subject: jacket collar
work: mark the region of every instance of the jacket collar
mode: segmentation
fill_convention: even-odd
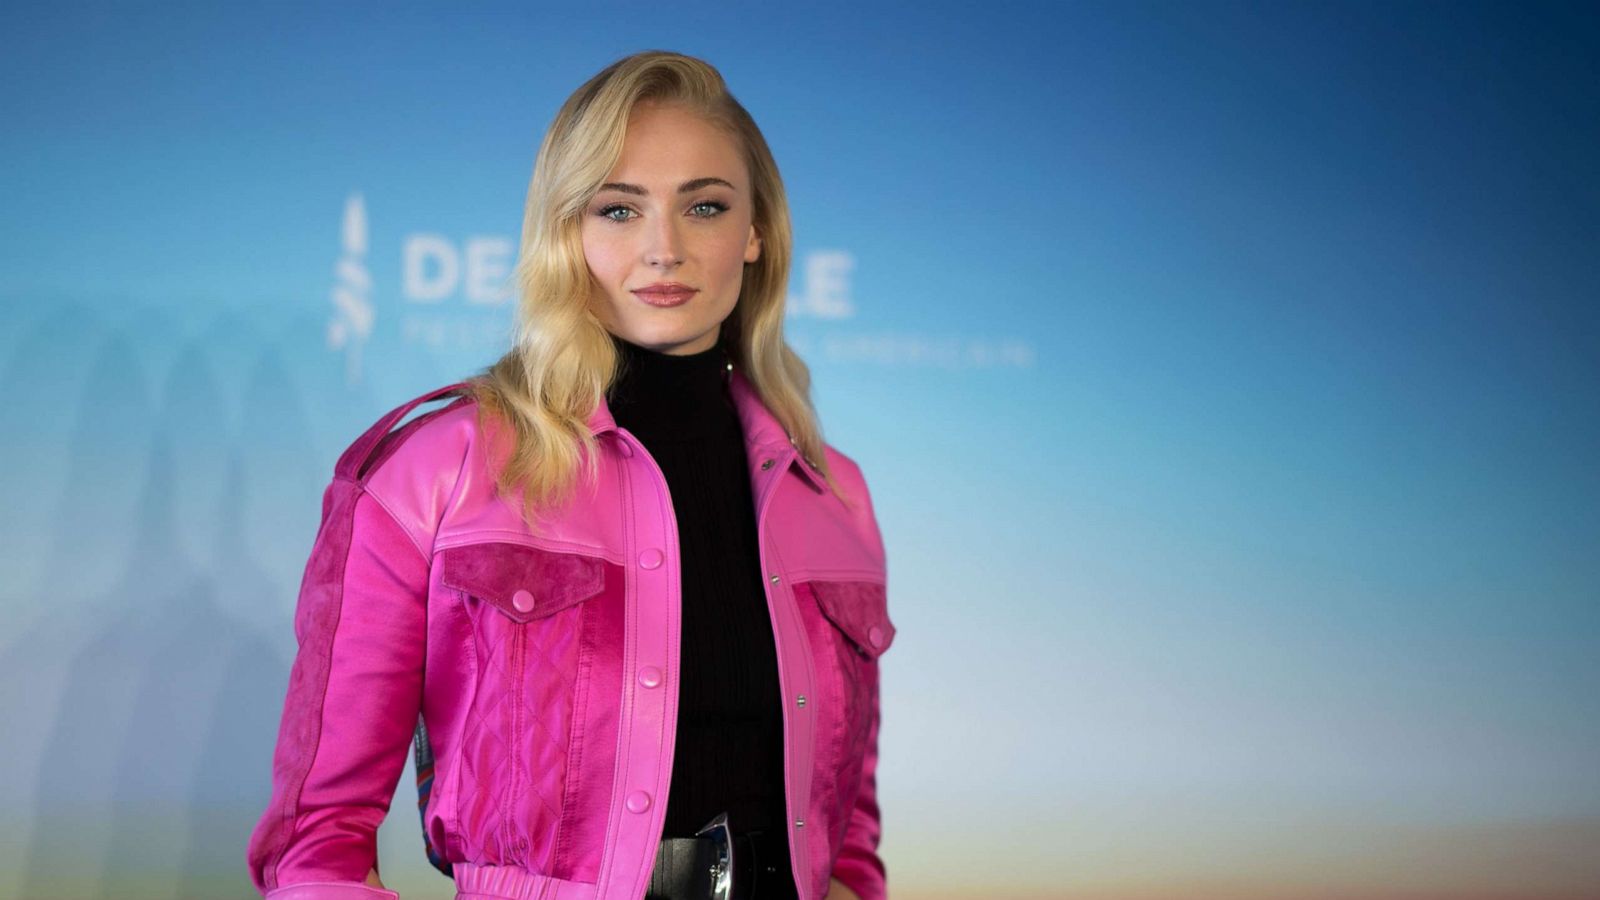
[[[794,466],[820,493],[828,490],[826,481],[810,462],[802,458],[794,441],[761,399],[754,385],[750,383],[741,370],[736,367],[730,371],[730,394],[736,406],[744,436],[748,463],[753,477],[763,473],[761,466],[765,461],[777,459],[786,466]],[[595,436],[619,429],[603,395],[587,422],[587,427]]]

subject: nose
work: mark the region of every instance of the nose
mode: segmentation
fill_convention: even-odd
[[[645,249],[645,256],[648,264],[655,267],[674,268],[683,261],[683,249],[675,220],[670,216],[657,218],[657,224],[649,230],[648,242]]]

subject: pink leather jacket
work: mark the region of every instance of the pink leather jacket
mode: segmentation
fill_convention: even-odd
[[[385,415],[342,454],[323,499],[322,519],[299,592],[294,624],[298,642],[274,756],[271,799],[248,844],[253,885],[269,899],[398,898],[397,893],[363,883],[376,862],[376,830],[385,816],[410,749],[415,749],[424,841],[433,864],[454,877],[458,898],[547,898],[551,900],[639,900],[645,894],[661,834],[673,758],[679,675],[680,583],[676,522],[664,476],[638,439],[615,423],[603,401],[587,424],[599,438],[598,479],[534,533],[493,490],[488,444],[476,430],[474,402],[466,395],[394,428],[417,405],[461,393],[455,384],[416,398]],[[886,609],[886,556],[859,466],[829,446],[826,458],[850,502],[840,501],[798,451],[741,372],[733,371],[731,389],[743,425],[784,706],[785,795],[793,876],[801,898],[822,899],[834,877],[868,900],[887,897],[875,785],[880,657],[896,635]]]

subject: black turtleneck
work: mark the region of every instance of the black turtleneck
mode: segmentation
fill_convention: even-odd
[[[727,358],[720,344],[700,353],[672,356],[612,336],[623,363],[607,400],[616,423],[638,438],[665,475],[678,526],[682,580],[682,629],[678,715],[674,759],[663,837],[690,837],[718,812],[727,810],[734,830],[770,829],[784,834],[782,715],[774,637],[760,567],[756,519],[741,423],[728,388]]]

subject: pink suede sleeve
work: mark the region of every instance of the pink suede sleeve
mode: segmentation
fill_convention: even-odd
[[[391,899],[399,895],[364,884],[368,871],[376,866],[376,832],[390,806],[419,713],[425,645],[429,563],[388,511],[357,482],[335,477],[324,494],[323,517],[300,587],[294,622],[298,648],[292,667],[274,755],[271,798],[250,839],[247,855],[252,882],[259,892],[276,900]]]
[[[876,777],[880,715],[880,667],[873,665],[869,694],[872,699],[872,712],[856,798],[832,875],[852,890],[863,900],[887,900],[887,881],[885,864],[878,853],[882,830],[880,810],[876,792]],[[853,483],[860,487],[866,529],[879,548],[883,546],[870,490],[858,467],[853,464]]]
[[[878,704],[875,699],[862,768],[860,785],[832,875],[851,889],[863,900],[885,900],[887,893],[885,865],[877,852],[881,837],[881,820],[876,794],[877,747],[880,716]],[[877,691],[875,686],[871,694],[876,698]]]

